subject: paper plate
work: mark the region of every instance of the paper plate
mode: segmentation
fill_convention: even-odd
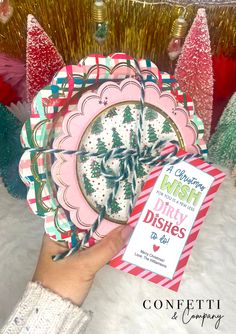
[[[83,149],[88,152],[104,153],[111,149],[123,146],[130,148],[136,148],[136,133],[140,104],[141,85],[136,79],[126,79],[118,83],[108,81],[101,85],[96,92],[92,91],[83,94],[79,101],[76,111],[68,113],[63,120],[61,133],[54,142],[53,147],[58,149],[71,150]],[[86,159],[66,154],[57,154],[52,170],[53,179],[59,187],[57,197],[62,207],[69,211],[71,221],[81,229],[88,229],[96,219],[100,208],[104,205],[111,190],[114,185],[101,174],[100,159],[90,158]],[[142,148],[153,145],[156,140],[177,140],[182,148],[191,153],[200,153],[200,149],[196,143],[198,135],[187,110],[178,106],[173,95],[166,92],[161,92],[157,84],[150,82],[145,85],[145,104]],[[120,187],[115,201],[110,211],[93,236],[99,239],[105,235],[114,228],[114,223],[125,224],[128,218],[128,210],[130,199],[131,179],[120,182]],[[139,164],[138,184],[136,197],[139,195],[143,183],[146,179],[150,171],[150,167]],[[116,175],[119,169],[119,161],[115,159],[110,159],[108,166]]]

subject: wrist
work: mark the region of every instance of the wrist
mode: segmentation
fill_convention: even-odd
[[[23,296],[6,325],[7,328],[5,332],[3,327],[3,333],[14,332],[18,332],[22,329],[27,328],[30,333],[39,334],[59,332],[67,334],[72,333],[81,333],[81,330],[85,329],[92,316],[91,311],[85,311],[67,299],[65,299],[48,289],[44,287],[38,282],[29,282]]]

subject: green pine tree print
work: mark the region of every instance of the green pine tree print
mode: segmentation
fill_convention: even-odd
[[[81,155],[79,157],[80,162],[82,163],[87,161],[89,159],[85,156]],[[80,149],[82,151],[86,151],[85,148],[85,147],[83,144]]]
[[[97,146],[97,153],[99,154],[103,154],[107,152],[107,149],[104,141],[103,141],[99,138],[98,137],[96,148]]]
[[[134,121],[134,119],[131,113],[131,109],[129,105],[128,104],[124,110],[123,119],[123,123],[130,123]]]
[[[116,148],[124,145],[119,134],[116,130],[115,128],[112,128],[113,133],[112,134],[112,148]]]
[[[112,118],[112,117],[117,115],[117,108],[116,107],[112,107],[108,113],[107,113],[105,118]]]
[[[137,172],[137,176],[138,178],[142,178],[144,176],[148,174],[146,173],[142,163],[139,163],[137,167],[137,171],[135,172]]]
[[[132,129],[131,128],[130,135],[130,148],[136,149],[137,147],[137,139],[135,131]]]
[[[149,107],[146,109],[145,116],[145,120],[147,120],[151,121],[157,119],[158,115],[156,111]]]
[[[153,126],[150,125],[152,124],[149,124],[148,129],[148,141],[151,142],[156,142],[158,138],[156,134],[156,132]]]
[[[97,178],[101,176],[101,167],[100,163],[95,160],[93,161],[92,162],[90,168],[91,168],[91,172],[92,176],[90,177],[94,178]]]
[[[131,199],[132,195],[132,187],[131,183],[126,180],[124,185],[125,199]]]
[[[111,215],[112,214],[118,213],[121,209],[117,201],[115,200],[117,199],[113,199],[113,200],[110,206],[111,211]]]
[[[95,121],[92,126],[91,133],[94,134],[99,134],[103,131],[103,127],[101,119],[101,117],[98,117]]]
[[[87,174],[83,174],[83,180],[86,193],[86,195],[90,195],[91,193],[95,192],[95,190],[92,186],[92,185],[89,180],[89,178],[85,175]]]
[[[172,128],[168,120],[169,119],[165,119],[164,124],[163,122],[162,133],[166,133],[167,134],[173,132]]]

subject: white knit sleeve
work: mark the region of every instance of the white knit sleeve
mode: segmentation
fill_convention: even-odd
[[[23,295],[23,296],[3,328],[0,331],[1,334],[66,334],[79,334],[84,333],[88,323],[92,316],[92,311],[85,311],[68,300],[66,300],[35,282],[29,282]]]

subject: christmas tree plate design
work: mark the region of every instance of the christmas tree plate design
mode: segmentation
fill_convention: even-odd
[[[80,99],[84,92],[88,89],[97,89],[97,87],[108,80],[122,80],[129,77],[138,78],[137,74],[141,73],[145,83],[151,82],[156,83],[161,91],[171,93],[175,98],[178,106],[184,106],[190,116],[192,124],[198,134],[196,141],[196,145],[200,148],[202,154],[206,154],[206,146],[203,139],[204,129],[202,121],[198,118],[194,112],[194,106],[191,98],[181,91],[175,78],[166,73],[160,72],[156,65],[149,60],[143,59],[138,61],[139,69],[137,68],[136,61],[128,55],[124,54],[113,54],[107,57],[100,55],[91,55],[81,60],[78,65],[65,66],[62,70],[58,72],[52,80],[51,84],[42,89],[36,96],[32,103],[30,119],[24,124],[21,135],[21,141],[25,151],[21,159],[19,166],[19,171],[22,179],[28,187],[27,201],[30,208],[33,213],[43,218],[46,233],[53,239],[60,241],[67,241],[69,248],[76,244],[78,239],[84,232],[72,223],[67,212],[60,204],[57,199],[57,188],[51,176],[51,169],[54,156],[37,151],[37,149],[50,149],[54,140],[60,133],[63,119],[70,111],[75,110]]]
[[[119,83],[107,82],[103,84],[95,91],[84,93],[80,99],[76,110],[67,114],[63,120],[61,133],[54,142],[53,147],[57,149],[72,150],[84,150],[88,152],[105,153],[115,148],[123,147],[137,149],[136,136],[137,125],[139,117],[141,86],[138,80],[132,79],[125,79]],[[62,207],[68,211],[72,222],[81,229],[88,229],[96,219],[99,211],[104,205],[114,185],[114,181],[105,178],[101,172],[101,159],[93,157],[87,158],[58,153],[52,169],[52,176],[58,187],[57,198]],[[200,149],[196,143],[198,135],[187,111],[178,105],[173,95],[167,92],[161,92],[157,84],[148,81],[145,86],[145,101],[142,149],[146,146],[152,146],[157,140],[177,140],[182,148],[189,152],[200,153]],[[131,195],[131,177],[120,182],[120,187],[116,197],[111,206],[106,218],[100,225],[94,235],[95,240],[101,238],[116,226],[114,223],[125,224],[128,219],[128,211]],[[149,166],[139,163],[138,168],[136,197],[140,193],[142,185],[151,170]],[[110,159],[107,164],[110,171],[116,175],[119,173],[119,159]]]

